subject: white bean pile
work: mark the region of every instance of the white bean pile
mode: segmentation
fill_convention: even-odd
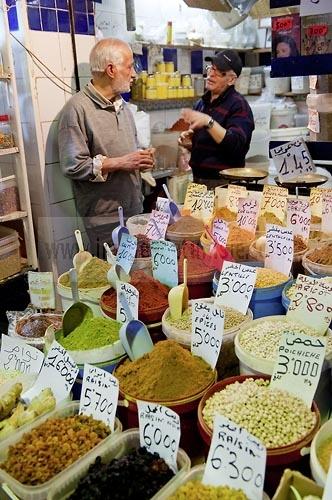
[[[240,425],[262,441],[267,448],[272,448],[289,445],[296,442],[305,436],[314,428],[316,421],[315,413],[305,406],[303,401],[285,391],[269,388],[269,380],[248,378],[242,383],[238,382],[228,385],[222,390],[216,393],[207,400],[203,412],[204,421],[212,429],[215,415],[220,414]]]

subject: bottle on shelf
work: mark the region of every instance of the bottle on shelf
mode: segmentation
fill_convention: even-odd
[[[170,45],[173,43],[173,30],[172,21],[168,21],[167,24],[167,29],[166,42],[169,46]]]

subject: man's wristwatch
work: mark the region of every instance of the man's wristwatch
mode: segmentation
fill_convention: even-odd
[[[211,117],[208,122],[206,126],[205,124],[205,128],[207,129],[211,129],[212,128],[214,123],[214,119]]]

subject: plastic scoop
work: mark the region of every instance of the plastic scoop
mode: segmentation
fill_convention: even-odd
[[[171,216],[174,221],[175,222],[181,218],[181,214],[179,209],[177,205],[173,200],[171,197],[166,184],[163,184],[163,188],[166,195],[169,201],[169,208]]]
[[[84,250],[84,247],[82,237],[80,230],[76,229],[74,233],[77,243],[79,250],[80,251],[76,253],[73,258],[73,264],[78,274],[82,269],[92,258],[92,254],[89,252]]]
[[[116,263],[116,256],[112,253],[111,249],[108,244],[107,242],[103,242],[105,243],[103,244],[106,251],[106,255],[107,261],[109,264],[115,265]]]
[[[62,327],[64,338],[70,333],[86,319],[93,317],[93,313],[90,307],[83,303],[79,301],[78,287],[77,276],[77,272],[75,268],[69,270],[70,281],[72,293],[72,296],[74,303],[65,311],[62,322]]]
[[[115,228],[112,232],[112,238],[115,248],[118,248],[120,243],[122,234],[126,233],[130,233],[129,232],[126,226],[125,228],[124,222],[123,211],[122,205],[118,207],[118,212],[120,225]]]
[[[128,323],[123,324],[119,332],[119,337],[123,347],[131,360],[133,361],[150,352],[153,348],[153,343],[148,330],[145,324],[139,320],[133,319],[127,300],[124,294],[121,294],[122,302],[127,318],[129,319]]]
[[[120,264],[114,264],[109,270],[107,274],[107,279],[111,286],[116,289],[116,285],[117,281],[120,281],[128,283],[130,280],[130,275],[125,272],[125,271]]]
[[[169,292],[168,296],[168,300],[169,304],[171,317],[175,320],[180,319],[183,313],[188,307],[189,292],[187,285],[187,260],[186,257],[183,261],[183,284],[177,286],[172,288]]]

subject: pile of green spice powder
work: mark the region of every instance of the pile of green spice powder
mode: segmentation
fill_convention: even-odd
[[[68,350],[88,350],[98,348],[112,344],[119,339],[119,331],[122,324],[114,320],[100,317],[93,317],[83,321],[80,325],[73,330],[68,336],[64,337],[62,331],[57,340],[62,346]]]

